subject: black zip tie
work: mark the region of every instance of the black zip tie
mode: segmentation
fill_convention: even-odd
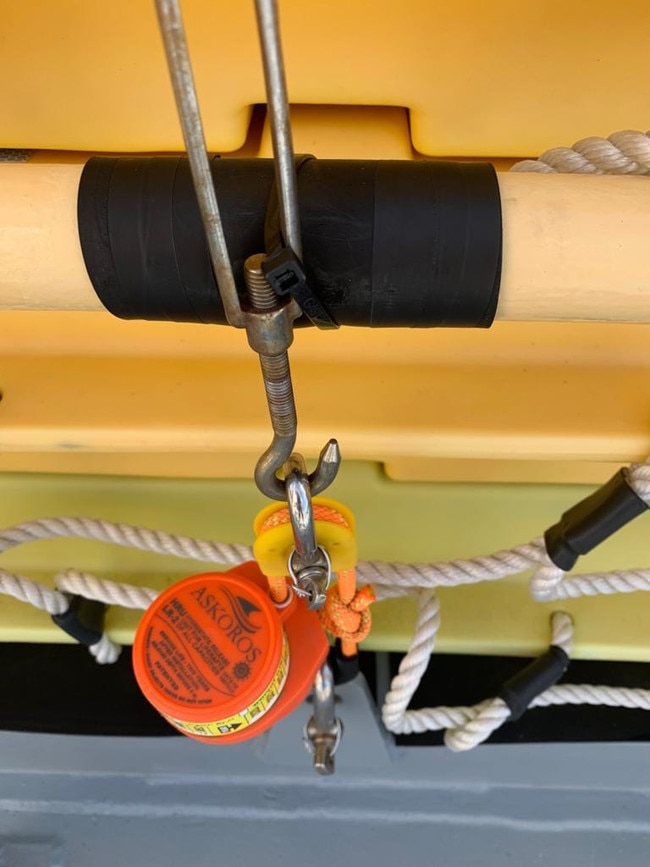
[[[264,229],[266,256],[262,263],[262,269],[268,282],[278,296],[291,295],[311,322],[321,329],[338,329],[338,325],[311,289],[303,263],[292,248],[287,244],[281,229],[278,190],[275,178],[271,185],[266,211]],[[305,163],[316,158],[310,155],[302,155],[295,158],[296,176]]]
[[[559,568],[566,572],[572,569],[579,556],[589,552],[628,523],[648,509],[648,505],[639,496],[629,484],[629,468],[622,468],[605,484],[589,496],[565,512],[558,523],[549,528],[544,535],[546,550],[551,561]]]
[[[569,656],[562,648],[556,645],[551,645],[547,651],[503,684],[497,695],[503,700],[510,710],[509,721],[516,721],[523,715],[535,698],[557,683],[567,670],[569,663]]]
[[[104,634],[105,614],[108,606],[103,603],[95,600],[90,600],[80,596],[66,594],[69,599],[69,608],[63,614],[55,614],[51,616],[52,621],[71,637],[81,644],[90,647],[98,643]]]

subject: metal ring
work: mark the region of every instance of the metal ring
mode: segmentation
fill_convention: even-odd
[[[308,569],[314,569],[318,568],[326,570],[326,580],[320,590],[324,595],[331,586],[332,574],[332,569],[330,557],[327,552],[323,547],[318,545],[317,548],[321,562],[317,562],[311,566],[296,570],[293,563],[294,555],[298,554],[294,547],[288,559],[288,573],[291,578],[293,588],[297,596],[309,599],[311,595],[300,586],[300,574]]]

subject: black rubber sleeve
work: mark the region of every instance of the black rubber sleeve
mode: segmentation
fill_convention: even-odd
[[[339,324],[384,327],[400,326],[423,327],[445,326],[488,327],[495,316],[500,282],[502,238],[500,196],[494,169],[489,164],[428,161],[345,161],[309,159],[300,169],[298,180],[304,263],[311,289]],[[95,157],[83,169],[78,196],[79,237],[87,271],[100,300],[109,311],[120,318],[215,323],[226,321],[209,260],[209,256],[186,157]],[[273,161],[213,158],[211,165],[231,261],[239,289],[243,291],[243,264],[248,255],[263,252],[266,210],[273,179]]]
[[[52,615],[52,621],[56,624],[65,632],[81,644],[89,647],[97,643],[103,636],[105,615],[107,607],[104,603],[74,595],[70,599],[70,604],[68,610],[62,614]]]
[[[360,669],[359,655],[356,653],[351,656],[346,656],[343,652],[341,639],[337,638],[334,645],[330,649],[328,657],[328,662],[333,673],[334,681],[335,685],[343,685],[355,679],[359,673]]]
[[[549,528],[544,535],[546,549],[549,557],[556,566],[565,571],[572,569],[579,556],[589,552],[628,523],[648,509],[648,505],[640,498],[629,484],[627,467],[619,471],[603,486],[565,512],[558,523]]]
[[[499,690],[498,697],[504,701],[510,710],[510,721],[515,721],[520,718],[536,697],[558,682],[568,667],[569,657],[563,649],[552,644],[548,651],[536,659],[520,672],[508,680]]]

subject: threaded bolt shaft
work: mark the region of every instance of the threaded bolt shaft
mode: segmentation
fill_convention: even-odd
[[[330,739],[317,739],[314,744],[313,765],[316,771],[320,774],[325,776],[333,774],[335,769],[334,758],[332,754],[332,743]]]
[[[260,361],[269,410],[274,433],[283,436],[290,436],[295,433],[297,425],[297,417],[289,363],[288,354],[284,351],[281,355],[275,356],[260,355]]]
[[[278,306],[278,299],[272,288],[269,284],[262,270],[262,262],[265,257],[259,253],[248,258],[245,263],[245,278],[248,291],[250,304],[253,310],[261,312],[272,310]]]
[[[281,354],[270,356],[261,353],[259,357],[272,426],[275,434],[282,436],[295,436],[297,425],[297,417],[288,354],[285,350]],[[278,298],[266,279],[261,266],[264,256],[259,254],[247,258],[244,270],[250,305],[255,312],[266,312],[276,309],[278,305]]]

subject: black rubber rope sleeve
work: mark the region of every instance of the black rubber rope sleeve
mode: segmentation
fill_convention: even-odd
[[[94,600],[87,599],[77,595],[69,595],[69,608],[61,614],[56,614],[51,616],[52,621],[76,641],[88,647],[98,643],[104,634],[104,624],[107,607],[104,603]]]
[[[517,721],[528,708],[535,698],[557,683],[567,670],[569,663],[569,657],[563,649],[555,645],[551,645],[545,653],[533,661],[526,667],[507,681],[498,692],[498,697],[502,699],[510,710],[510,721]]]
[[[648,505],[634,490],[629,483],[629,472],[627,468],[622,468],[607,482],[590,495],[562,514],[560,521],[546,531],[544,536],[546,549],[549,557],[556,566],[564,571],[572,569],[580,556],[588,553],[632,520],[648,510]]]

